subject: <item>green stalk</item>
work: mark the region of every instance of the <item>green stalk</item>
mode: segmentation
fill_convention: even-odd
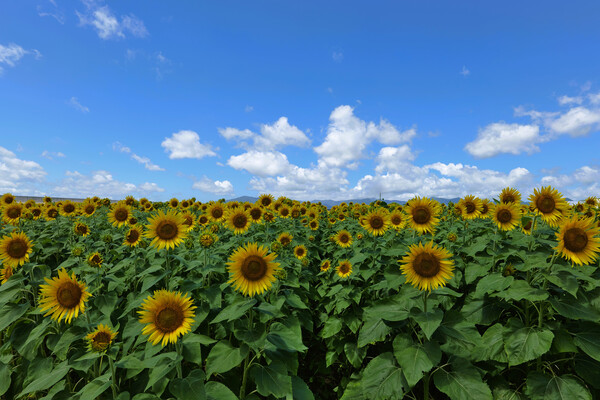
[[[181,359],[176,365],[177,374],[178,378],[182,379],[182,372]],[[179,342],[175,342],[175,346],[178,357],[182,355],[182,344],[178,341]]]
[[[246,396],[246,388],[249,363],[249,359],[250,353],[249,351],[246,357],[245,357],[242,382],[240,389],[240,394],[239,396],[241,400],[244,400]],[[253,326],[253,309],[251,308],[249,312],[249,329],[252,330]]]
[[[428,309],[427,305],[427,301],[430,293],[428,290],[426,293],[425,291],[423,295],[424,307],[424,312],[427,313]]]
[[[425,400],[429,400],[429,394],[430,378],[430,374],[428,371],[425,375],[423,391],[423,399]]]
[[[112,387],[113,398],[116,399],[118,395],[117,384],[116,375],[116,371],[114,365],[114,363],[111,356],[108,357],[108,358],[112,376],[111,389]]]

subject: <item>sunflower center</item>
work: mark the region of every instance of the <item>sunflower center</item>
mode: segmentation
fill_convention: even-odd
[[[163,240],[169,240],[177,236],[178,232],[177,226],[174,222],[170,221],[161,221],[157,227],[156,232],[159,238]]]
[[[192,225],[193,221],[192,217],[188,215],[187,214],[184,218],[184,224],[190,226]]]
[[[128,214],[127,210],[123,209],[118,209],[114,214],[115,220],[119,221],[120,222],[126,221],[128,218]]]
[[[163,332],[172,332],[179,328],[182,325],[184,318],[182,310],[169,307],[166,307],[157,314],[155,323],[158,328]]]
[[[348,273],[350,268],[349,264],[345,263],[342,263],[339,267],[339,269],[340,273],[345,274],[347,274]]]
[[[32,210],[32,214],[36,217],[40,216],[41,214],[41,209],[37,208],[35,208]]]
[[[208,222],[208,218],[206,216],[202,216],[199,218],[199,222],[202,224],[206,224]]]
[[[529,221],[523,228],[523,229],[528,231],[529,230],[532,228],[532,221]]]
[[[28,249],[27,243],[21,239],[13,239],[8,245],[7,253],[10,257],[15,259],[19,259],[25,256]]]
[[[502,202],[507,203],[511,203],[515,202],[515,198],[511,195],[505,195]]]
[[[280,239],[280,243],[284,246],[288,245],[290,243],[290,239],[287,237],[285,236]]]
[[[296,250],[296,254],[299,256],[302,256],[304,254],[304,250],[303,248],[299,248]]]
[[[413,268],[416,274],[422,277],[429,278],[437,275],[441,268],[441,266],[438,260],[434,255],[427,253],[421,253],[414,259],[413,264]]]
[[[585,231],[580,228],[571,228],[566,231],[564,235],[564,244],[567,249],[575,253],[580,252],[585,249],[588,242],[588,237]]]
[[[101,259],[99,255],[95,254],[97,255],[95,255],[91,258],[91,262],[96,265],[101,263]]]
[[[252,208],[254,209],[251,209],[250,214],[253,219],[256,220],[260,219],[260,218],[262,214],[261,210],[256,208]]]
[[[348,243],[350,239],[348,235],[344,233],[345,234],[340,235],[339,240],[342,243]]]
[[[86,233],[87,233],[87,227],[83,225],[78,225],[77,228],[76,227],[78,233],[82,235]]]
[[[543,213],[550,213],[555,210],[555,202],[554,200],[551,196],[545,195],[543,196],[542,196],[536,201],[536,205],[539,210]]]
[[[482,214],[484,215],[488,213],[489,208],[485,203],[483,204],[482,205]]]
[[[235,228],[244,228],[247,224],[247,218],[245,215],[241,214],[234,216],[233,220],[232,222]]]
[[[54,209],[52,209],[48,211],[48,216],[51,218],[56,218],[58,215],[58,211]]]
[[[287,208],[283,208],[282,210],[281,208],[281,215],[285,217],[285,216],[289,215],[289,210]]]
[[[467,202],[465,205],[466,210],[468,214],[474,213],[476,210],[476,208],[475,204],[471,202]]]
[[[110,343],[111,339],[111,335],[105,332],[98,332],[92,339],[95,344],[101,347],[107,347]]]
[[[218,208],[211,210],[211,214],[214,219],[218,219],[222,217],[223,213],[223,210],[219,208]]]
[[[497,215],[498,221],[502,223],[507,223],[511,221],[512,219],[512,214],[509,210],[503,209],[499,211]]]
[[[126,240],[130,243],[135,243],[138,239],[140,235],[138,231],[137,230],[133,230],[129,232],[126,238]]]
[[[400,224],[402,221],[401,217],[396,215],[391,218],[391,221],[394,226],[395,225],[400,225]]]
[[[20,217],[21,213],[20,209],[17,207],[12,207],[14,208],[9,208],[7,211],[7,216],[12,219],[15,219]]]
[[[75,206],[71,204],[68,204],[64,206],[64,211],[67,213],[71,213],[75,211]]]
[[[427,208],[422,207],[418,207],[420,208],[416,208],[413,212],[413,220],[418,224],[426,224],[430,219],[430,213]]]
[[[261,279],[266,275],[267,271],[267,265],[265,261],[262,257],[255,255],[249,255],[243,262],[241,268],[242,275],[248,280],[253,281],[257,281]]]
[[[78,305],[81,299],[82,293],[81,288],[77,285],[71,282],[66,282],[57,290],[57,300],[60,305],[65,308],[71,309]]]
[[[369,221],[370,226],[374,229],[379,229],[383,227],[384,226],[384,222],[382,218],[379,216],[372,216]]]
[[[271,199],[269,197],[265,197],[261,199],[261,202],[262,206],[266,207],[270,205],[271,203]]]

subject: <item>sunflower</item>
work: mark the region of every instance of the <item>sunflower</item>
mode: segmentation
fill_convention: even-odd
[[[139,226],[135,225],[130,228],[128,232],[125,236],[125,239],[123,244],[128,246],[130,247],[134,247],[138,245],[141,241],[141,240],[143,233],[142,228]]]
[[[18,225],[20,219],[23,215],[23,206],[19,203],[13,202],[12,204],[5,206],[2,210],[2,217],[3,221],[9,224],[14,225]]]
[[[347,260],[343,260],[341,261],[340,261],[336,269],[336,271],[339,277],[344,278],[345,278],[349,277],[352,273],[352,264]]]
[[[293,238],[294,237],[290,234],[286,232],[282,232],[277,239],[283,247],[284,247],[290,244]]]
[[[156,247],[159,251],[163,248],[174,248],[180,244],[187,236],[187,231],[183,224],[183,219],[180,214],[176,213],[174,210],[170,210],[166,213],[159,209],[158,214],[148,219],[149,224],[146,225],[147,231],[145,237],[152,239],[151,246]]]
[[[520,208],[517,203],[511,202],[506,203],[499,203],[493,207],[493,220],[500,230],[507,231],[512,230],[516,228],[521,218],[521,212]]]
[[[595,207],[598,203],[598,198],[594,196],[590,196],[585,199],[585,204],[591,207]]]
[[[303,245],[299,245],[294,248],[294,253],[295,257],[301,260],[305,258],[307,254],[307,250],[305,246]]]
[[[93,267],[101,268],[103,262],[103,258],[99,252],[94,252],[89,255],[87,259],[88,264]]]
[[[5,193],[0,199],[0,205],[2,206],[6,206],[12,204],[14,201],[15,203],[15,196],[10,193]]]
[[[482,199],[481,202],[481,208],[480,215],[479,217],[483,219],[488,218],[490,218],[491,212],[490,212],[493,206],[493,202],[492,204],[489,199]]]
[[[428,232],[433,233],[439,221],[438,217],[439,209],[438,203],[427,198],[421,198],[417,197],[410,200],[405,206],[404,210],[408,216],[408,223],[411,228],[421,233]]]
[[[9,278],[13,275],[14,271],[13,267],[9,265],[7,265],[2,268],[0,268],[0,284],[3,284],[7,282]]]
[[[206,248],[210,248],[213,244],[217,242],[218,238],[218,236],[214,234],[209,232],[204,232],[206,233],[201,234],[199,238],[199,241],[202,247]]]
[[[320,265],[320,270],[323,271],[327,271],[330,269],[331,265],[331,263],[329,259],[326,259],[322,261]]]
[[[389,226],[389,216],[384,209],[377,209],[372,211],[365,216],[363,220],[363,226],[371,235],[375,236],[379,236],[383,235]]]
[[[535,227],[533,224],[533,220],[531,218],[528,222],[521,226],[521,231],[525,234],[530,235]]]
[[[396,230],[401,230],[405,225],[405,217],[401,210],[395,210],[390,213],[389,217],[390,225]]]
[[[48,221],[54,220],[58,217],[59,213],[57,207],[53,206],[50,206],[46,207],[43,214],[45,219]]]
[[[189,211],[185,211],[182,215],[183,221],[183,225],[188,228],[186,230],[191,231],[195,226],[196,221],[195,217],[193,213]]]
[[[52,198],[48,196],[44,196],[43,201],[43,203],[47,204],[52,203]]]
[[[501,192],[499,196],[499,201],[502,203],[517,203],[517,204],[521,202],[521,195],[519,191],[515,189],[509,187],[505,187]]]
[[[600,230],[592,219],[586,219],[580,220],[576,217],[572,217],[570,220],[566,221],[560,226],[560,230],[556,234],[559,241],[558,245],[554,248],[565,258],[578,265],[589,265],[595,261],[600,250],[600,238],[594,237],[600,234]]]
[[[41,206],[36,205],[32,207],[30,211],[31,211],[32,218],[35,220],[37,220],[42,216],[43,212],[43,210]]]
[[[85,201],[80,205],[80,210],[81,214],[87,217],[91,216],[95,213],[96,209],[96,205],[94,202],[90,201]]]
[[[107,325],[99,324],[95,330],[87,335],[86,338],[88,342],[88,348],[90,352],[95,352],[104,353],[112,343],[116,336],[118,332],[113,330],[109,327]]]
[[[74,272],[70,277],[64,268],[58,271],[58,276],[51,279],[45,278],[46,284],[40,285],[40,305],[39,307],[42,312],[46,311],[45,317],[52,314],[51,318],[60,322],[64,316],[66,322],[70,323],[73,317],[77,318],[77,316],[85,311],[85,303],[91,295],[87,290],[85,283],[78,281]]]
[[[352,235],[346,230],[340,230],[334,237],[335,242],[342,248],[346,248],[351,246],[353,242]]]
[[[308,226],[311,230],[318,230],[319,226],[319,221],[317,219],[313,219],[309,221]]]
[[[29,255],[32,251],[33,244],[28,238],[24,232],[12,232],[10,235],[4,236],[0,240],[0,258],[4,264],[14,267],[21,265],[29,261]]]
[[[282,205],[277,211],[282,218],[288,218],[290,215],[291,211],[289,207],[285,205]]]
[[[128,220],[131,215],[131,210],[129,206],[124,203],[120,202],[112,207],[111,211],[107,214],[108,220],[112,225],[116,227],[120,227],[126,224]]]
[[[459,205],[461,205],[462,211],[462,215],[463,219],[473,219],[478,218],[481,213],[482,207],[482,202],[479,198],[472,195],[468,195],[459,201]]]
[[[271,288],[272,283],[276,281],[274,274],[280,270],[279,263],[273,262],[277,255],[273,253],[267,254],[267,248],[262,246],[258,247],[257,243],[247,243],[245,247],[240,247],[232,254],[228,263],[228,271],[230,275],[229,283],[233,284],[234,289],[240,292],[244,295],[251,296],[262,293]]]
[[[259,223],[262,219],[263,211],[261,207],[259,206],[254,206],[250,208],[249,207],[248,212],[249,214],[252,222]]]
[[[87,224],[80,222],[76,222],[73,227],[73,230],[76,235],[84,237],[88,235],[89,235],[90,231],[89,227]]]
[[[251,218],[248,212],[240,207],[229,210],[226,216],[227,225],[229,229],[233,230],[234,234],[242,234],[246,232],[251,224]]]
[[[408,254],[399,261],[403,263],[401,267],[402,272],[406,277],[406,282],[411,284],[421,290],[426,290],[430,291],[440,286],[445,286],[447,281],[453,277],[454,262],[450,259],[453,255],[445,249],[437,246],[430,242],[423,246],[421,242],[417,245],[410,245]]]
[[[225,212],[225,210],[222,204],[218,203],[215,203],[211,205],[207,211],[207,215],[208,214],[212,221],[216,222],[220,221],[224,218]]]
[[[61,215],[67,216],[71,216],[75,215],[77,211],[77,207],[76,204],[69,200],[65,200],[61,205],[60,207],[60,211]]]
[[[263,214],[263,220],[266,222],[273,222],[275,218],[275,217],[274,213],[268,211]]]
[[[131,195],[127,195],[124,201],[126,205],[130,206],[134,206],[136,202],[135,198]]]
[[[154,294],[145,299],[141,306],[142,310],[138,312],[140,315],[139,323],[146,324],[141,333],[145,335],[150,335],[148,339],[154,346],[162,341],[163,348],[168,343],[177,343],[178,337],[191,331],[191,326],[194,321],[194,308],[193,301],[187,293],[183,295],[179,292],[173,292],[162,289],[153,292]]]
[[[208,216],[204,214],[201,214],[197,219],[197,223],[201,226],[203,226],[207,225],[210,221]]]
[[[568,206],[567,202],[558,191],[550,186],[542,187],[540,190],[534,189],[534,194],[530,195],[529,200],[535,211],[539,215],[541,215],[542,220],[552,227],[557,227],[562,216],[562,210],[565,210]]]

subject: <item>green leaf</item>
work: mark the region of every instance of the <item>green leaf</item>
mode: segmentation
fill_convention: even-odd
[[[99,396],[111,386],[111,381],[110,383],[111,373],[107,373],[99,377],[86,384],[77,394],[81,400],[91,399],[95,399]]]
[[[577,299],[570,295],[565,294],[557,298],[554,297],[549,300],[553,308],[561,315],[569,319],[578,320],[584,320],[597,322],[600,321],[600,312],[593,308],[588,302]]]
[[[507,355],[505,351],[504,337],[505,329],[503,325],[498,322],[487,329],[482,336],[482,340],[480,346],[478,347],[476,361],[485,361],[492,360],[504,363],[507,363]]]
[[[501,272],[496,272],[487,275],[480,280],[477,285],[475,293],[477,296],[481,297],[486,294],[493,292],[497,292],[502,291],[506,289],[510,286],[514,279],[512,276],[504,277]]]
[[[585,324],[583,330],[574,334],[574,343],[582,350],[588,355],[597,361],[600,361],[600,329],[594,325],[590,324]]]
[[[206,400],[238,400],[238,398],[228,387],[223,384],[219,382],[214,381],[210,381],[205,384]]]
[[[440,325],[442,321],[444,314],[441,309],[438,308],[433,311],[428,311],[427,313],[418,311],[413,313],[412,312],[412,316],[421,328],[426,335],[427,339],[431,339],[431,337]]]
[[[293,400],[314,400],[314,396],[312,392],[308,386],[300,377],[296,376],[291,376],[292,384]]]
[[[299,323],[295,326],[289,327],[281,323],[277,322],[271,325],[269,333],[267,335],[267,340],[278,348],[285,351],[304,351],[309,349],[303,344],[301,330]]]
[[[8,303],[3,306],[0,310],[0,331],[2,331],[18,319],[30,308],[30,304],[28,303],[17,304],[13,303]]]
[[[344,345],[344,351],[349,362],[356,368],[360,367],[365,356],[367,352],[367,348],[365,347],[358,348],[357,344],[353,342],[346,342]]]
[[[289,394],[292,394],[292,384],[291,377],[280,373],[268,366],[263,366],[255,363],[250,370],[250,375],[254,380],[256,384],[258,393],[264,396],[268,396],[272,395],[277,398],[285,397]]]
[[[30,383],[17,397],[21,397],[27,394],[48,389],[59,381],[67,374],[69,370],[69,366],[67,361],[65,361],[55,367],[50,373],[43,376]]]
[[[20,298],[19,293],[24,290],[23,286],[24,286],[23,282],[25,279],[24,277],[12,276],[8,281],[0,286],[0,305],[3,307],[6,303],[10,302],[14,302],[15,300]]]
[[[575,298],[580,285],[576,277],[570,271],[566,270],[562,270],[555,273],[549,274],[545,274],[545,278],[552,283],[571,294]]]
[[[451,400],[466,400],[471,399],[484,400],[486,399],[493,400],[492,394],[487,384],[482,381],[481,377],[476,368],[469,363],[463,361],[450,364],[454,366],[453,371],[447,371],[444,369],[438,369],[433,375],[433,379],[436,386],[439,390],[449,396]]]
[[[2,363],[0,363],[0,396],[4,395],[10,386],[11,382],[11,369],[6,365]]]
[[[574,364],[575,371],[579,377],[580,377],[596,389],[600,389],[600,363],[582,354],[579,354],[575,357]]]
[[[498,300],[491,301],[489,297],[487,296],[482,299],[474,299],[472,295],[468,295],[464,305],[461,310],[461,313],[465,320],[476,324],[485,325],[489,325],[497,320],[502,310],[498,305]]]
[[[212,324],[217,323],[223,321],[232,321],[237,319],[244,315],[246,311],[253,307],[256,304],[257,300],[253,298],[248,299],[241,297],[239,297],[232,303],[223,309],[210,323]]]
[[[182,379],[178,378],[173,379],[169,384],[169,391],[174,395],[177,400],[203,400],[207,398],[205,391],[204,379],[205,377],[202,370],[196,369],[191,372],[187,377]]]
[[[548,291],[532,287],[524,280],[515,280],[507,290],[497,293],[490,295],[493,297],[499,297],[504,299],[508,301],[513,300],[518,301],[524,299],[531,301],[539,301],[544,300],[548,298]]]
[[[359,332],[358,343],[359,348],[363,347],[370,343],[372,344],[376,342],[384,340],[389,332],[392,331],[390,327],[386,325],[382,319],[368,319],[361,328]]]
[[[223,373],[228,371],[235,367],[239,366],[249,352],[248,346],[244,345],[240,348],[235,348],[227,341],[223,340],[214,345],[209,354],[206,360],[206,374],[208,378],[214,373]]]
[[[309,309],[306,305],[300,298],[297,294],[293,293],[289,292],[291,293],[286,294],[285,298],[285,302],[292,307],[300,309]]]
[[[536,327],[524,327],[514,331],[508,330],[504,339],[506,352],[508,356],[508,360],[509,366],[515,366],[539,357],[548,352],[552,344],[554,335],[549,329],[539,329]]]
[[[325,323],[323,328],[321,332],[321,337],[324,338],[328,338],[335,335],[336,334],[341,330],[342,326],[342,321],[338,318],[334,317],[330,317]]]
[[[146,391],[150,388],[156,383],[160,381],[166,375],[175,368],[176,364],[180,362],[182,358],[181,356],[177,355],[175,359],[171,359],[164,357],[158,356],[159,360],[156,364],[151,367],[150,366],[149,379],[145,389]],[[149,360],[144,360],[146,364]]]
[[[353,385],[349,384],[344,393],[342,400],[358,399],[381,400],[402,400],[405,392],[403,384],[402,369],[397,366],[394,362],[394,357],[391,352],[387,352],[378,356],[371,360],[364,370],[361,379]]]
[[[527,376],[526,394],[530,395],[532,400],[592,400],[592,396],[588,389],[577,380],[575,376],[571,375],[553,376],[551,377],[538,372],[532,372]]]
[[[408,307],[414,307],[414,301],[407,297],[402,295],[398,295],[396,296],[380,300],[370,306],[365,308],[363,317],[365,320],[376,319],[381,319],[389,321],[401,321],[406,320],[409,316]]]
[[[437,343],[428,341],[423,344],[416,343],[407,335],[398,334],[393,342],[394,355],[399,364],[410,387],[414,387],[421,379],[424,373],[429,371],[440,362],[442,353]]]
[[[574,343],[572,335],[564,329],[558,329],[553,331],[555,336],[553,342],[551,350],[554,353],[576,353],[578,352],[577,348]]]

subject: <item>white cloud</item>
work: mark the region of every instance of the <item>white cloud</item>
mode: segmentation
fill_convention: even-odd
[[[118,151],[124,153],[131,154],[131,158],[139,163],[144,165],[145,168],[151,171],[165,171],[165,169],[157,165],[152,163],[150,159],[146,157],[140,156],[132,152],[130,148],[126,146],[119,142],[115,142],[113,145],[113,150]]]
[[[27,191],[32,192],[36,189],[37,183],[41,182],[47,174],[41,165],[33,161],[23,160],[18,158],[15,153],[5,148],[0,146],[0,193],[10,192],[14,194],[19,193],[28,194]]]
[[[118,151],[125,153],[131,153],[131,149],[129,147],[125,146],[119,142],[115,142],[114,144],[113,142],[113,150]]]
[[[42,7],[38,5],[37,7],[38,15],[41,17],[51,17],[61,24],[65,24],[65,18],[64,14],[60,11],[56,10],[58,11],[50,12],[45,10],[44,11]],[[56,4],[53,5],[56,7]]]
[[[562,96],[561,96],[557,99],[559,104],[561,105],[576,104],[580,104],[583,102],[583,98],[580,96],[571,97],[564,95]]]
[[[245,112],[252,112],[254,109],[254,107],[249,105],[246,105],[245,108]]]
[[[80,103],[76,97],[71,97],[69,101],[66,103],[68,104],[75,109],[84,113],[88,113],[90,111],[88,107],[84,106]]]
[[[589,93],[588,98],[590,102],[591,103],[597,105],[595,104],[600,104],[600,92],[595,94],[590,94]]]
[[[88,176],[77,171],[66,171],[64,179],[57,185],[52,188],[51,192],[54,196],[84,198],[90,196],[94,196],[105,197],[113,199],[121,199],[129,195],[134,195],[143,196],[149,193],[163,192],[164,190],[154,183],[150,183],[146,182],[138,186],[132,183],[119,181],[114,179],[111,173],[105,170],[92,171]]]
[[[41,53],[37,50],[34,49],[30,50],[26,50],[22,47],[14,43],[11,43],[6,46],[0,44],[0,75],[3,71],[2,63],[10,67],[15,67],[18,61],[26,55],[29,54],[33,54],[36,59],[41,58]]]
[[[227,164],[233,168],[239,170],[245,170],[251,173],[251,174],[263,177],[285,174],[291,167],[286,155],[276,151],[264,152],[252,150],[237,156],[231,156],[228,161]]]
[[[224,128],[218,128],[219,133],[228,140],[234,139],[237,140],[241,139],[242,140],[249,139],[255,136],[256,134],[248,129],[240,130],[235,128],[229,127]]]
[[[582,166],[570,174],[547,175],[541,178],[542,185],[551,185],[559,190],[564,196],[576,201],[585,199],[590,196],[597,196],[600,192],[600,167]]]
[[[79,19],[80,26],[92,25],[96,30],[99,37],[105,40],[116,38],[126,38],[125,31],[136,37],[144,37],[149,34],[143,22],[132,14],[121,17],[121,23],[107,5],[103,6],[98,6],[95,2],[89,1],[84,1],[88,11],[84,13],[75,12]]]
[[[193,158],[200,159],[207,156],[216,156],[216,153],[212,151],[210,145],[200,143],[199,137],[196,132],[189,130],[182,130],[173,134],[170,138],[166,138],[161,144],[169,154],[169,159]]]
[[[210,193],[218,195],[222,195],[229,194],[233,193],[233,185],[227,180],[220,181],[216,180],[214,181],[204,175],[202,179],[194,183],[192,187],[201,191]]]
[[[483,158],[492,157],[502,153],[518,155],[524,152],[530,154],[541,150],[535,145],[547,139],[539,135],[539,127],[535,125],[508,124],[503,122],[488,124],[485,128],[479,130],[476,140],[467,144],[464,149],[476,158]]]
[[[397,171],[406,168],[407,164],[415,159],[415,157],[412,153],[410,148],[407,144],[399,147],[383,147],[376,158],[377,164],[375,170],[377,173],[381,173],[385,171]]]
[[[381,119],[379,125],[372,122],[368,123],[356,117],[351,106],[344,105],[338,107],[332,111],[326,137],[323,143],[313,149],[328,166],[355,168],[359,159],[364,158],[364,152],[370,141],[377,140],[384,144],[397,144],[403,142],[409,142],[416,134],[415,128],[400,133],[389,121]]]
[[[461,75],[466,76],[470,75],[470,70],[467,69],[466,66],[463,65],[462,70],[460,72]]]
[[[344,55],[341,51],[333,51],[332,54],[332,59],[337,62],[339,62],[343,61]]]
[[[287,117],[281,117],[272,124],[261,124],[260,129],[260,134],[257,134],[247,129],[242,130],[230,127],[222,128],[218,129],[219,133],[228,140],[235,140],[239,142],[241,146],[249,150],[268,151],[287,146],[295,146],[302,147],[310,144],[310,140],[305,133],[293,125],[290,125]],[[245,140],[253,139],[253,146],[248,145]]]
[[[559,134],[568,134],[573,137],[582,136],[592,131],[600,128],[600,110],[593,110],[583,107],[574,107],[559,117],[548,124],[548,128],[552,131]]]
[[[67,157],[61,152],[50,152],[46,150],[44,150],[41,155],[43,157],[48,159],[49,160],[53,160],[54,157],[61,158]]]
[[[156,183],[152,183],[146,182],[140,185],[139,186],[139,191],[149,193],[154,192],[164,192],[165,190],[157,185]]]

